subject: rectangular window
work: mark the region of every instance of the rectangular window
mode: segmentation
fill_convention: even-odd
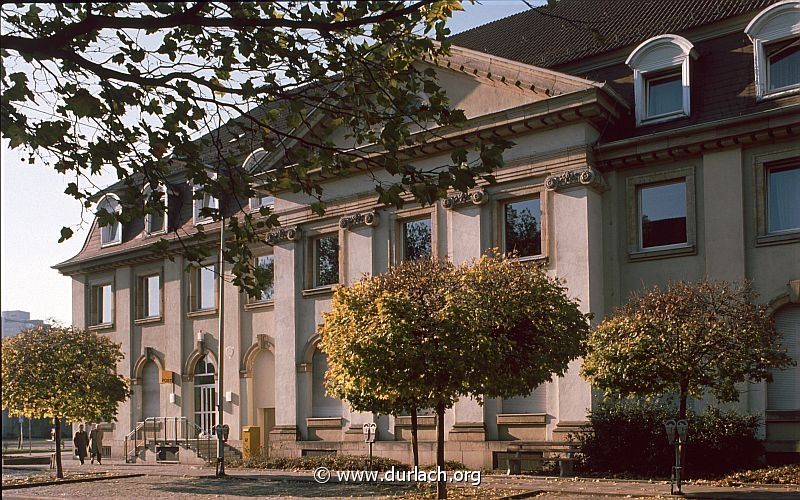
[[[161,312],[160,277],[157,273],[156,275],[144,276],[139,278],[139,316],[141,319],[150,318],[155,318],[160,317]]]
[[[261,294],[259,301],[266,302],[274,299],[274,255],[264,255],[256,258],[256,265],[257,269],[256,272],[267,284],[267,286]]]
[[[681,179],[658,183],[638,186],[637,191],[640,245],[641,249],[687,244],[687,212],[686,183],[685,179]]]
[[[428,218],[404,222],[402,226],[403,230],[403,259],[407,260],[430,259],[432,254],[432,222],[430,218]]]
[[[542,255],[542,246],[541,237],[542,233],[541,220],[541,205],[539,197],[507,203],[503,206],[503,245],[505,253],[516,253],[520,258]]]
[[[219,210],[219,199],[204,191],[202,198],[194,200],[194,223],[197,224],[211,220],[213,216],[205,214],[206,209],[213,210]],[[200,190],[201,186],[195,186],[194,191]]]
[[[769,91],[800,85],[800,37],[767,45],[765,48],[767,55],[768,66],[767,75],[767,87]]]
[[[646,102],[647,118],[650,118],[683,111],[683,103],[682,75],[680,70],[675,71],[673,70],[668,73],[651,76],[645,76],[645,83],[646,87],[645,98]]]
[[[313,239],[313,255],[314,277],[313,284],[314,288],[332,285],[338,283],[339,279],[339,259],[338,261],[339,248],[338,235],[332,235]]]
[[[105,325],[113,323],[113,299],[112,288],[110,284],[92,286],[91,307],[91,317],[93,325]]]
[[[800,164],[795,164],[776,167],[767,168],[767,204],[768,232],[773,233],[800,230]]]
[[[190,293],[190,298],[191,310],[196,311],[212,310],[216,308],[216,294],[217,280],[216,265],[211,264],[206,266],[192,268],[191,272]]]

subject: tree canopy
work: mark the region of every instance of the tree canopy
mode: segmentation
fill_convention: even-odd
[[[581,313],[576,302],[568,297],[565,288],[537,265],[498,255],[491,255],[461,266],[429,259],[402,262],[381,275],[365,277],[352,285],[339,288],[334,294],[331,311],[324,314],[320,348],[328,357],[326,388],[330,394],[346,400],[355,410],[394,414],[414,408],[435,407],[438,419],[438,465],[444,465],[443,414],[461,397],[510,397],[528,394],[541,384],[565,373],[570,361],[582,355],[589,317]]]
[[[31,418],[54,418],[56,423],[58,477],[63,477],[60,459],[60,426],[63,421],[109,422],[116,419],[118,404],[127,399],[129,393],[127,381],[121,376],[116,374],[116,364],[124,358],[119,346],[107,337],[75,328],[56,325],[43,325],[2,340],[2,405],[10,414],[21,415]]]
[[[419,203],[432,203],[451,188],[467,190],[481,177],[490,181],[509,142],[486,139],[455,150],[443,164],[424,168],[413,166],[403,151],[429,138],[437,127],[458,127],[466,120],[463,111],[452,108],[429,63],[448,53],[446,20],[462,6],[455,0],[332,2],[199,2],[2,4],[2,134],[12,148],[23,147],[58,171],[74,178],[64,191],[97,215],[102,225],[162,212],[165,201],[157,188],[168,186],[176,172],[198,187],[193,196],[199,200],[208,193],[240,209],[248,198],[279,190],[308,193],[315,211],[324,212],[325,202],[321,180],[361,170],[373,176],[378,202],[401,206],[408,195]],[[230,240],[224,256],[232,265],[236,283],[257,296],[268,283],[254,270],[248,245],[278,222],[266,206],[257,215],[245,211],[226,222]],[[118,213],[96,208],[99,190],[91,176],[109,169],[117,174],[122,210]],[[172,245],[197,262],[210,254],[201,231],[196,245]],[[264,154],[243,169],[242,157],[263,148]],[[220,209],[206,208],[213,221],[220,219]],[[73,235],[73,227],[62,228],[62,240]],[[167,250],[166,238],[153,248]]]
[[[720,401],[737,401],[740,394],[735,384],[747,381],[754,382],[771,379],[770,370],[791,366],[793,362],[780,345],[781,338],[765,306],[757,304],[757,295],[750,283],[735,284],[719,281],[700,281],[695,283],[675,282],[662,290],[656,287],[638,294],[608,317],[592,332],[582,370],[582,375],[596,387],[610,393],[625,396],[655,397],[679,394],[679,417],[685,419],[687,396],[700,397],[708,390]]]

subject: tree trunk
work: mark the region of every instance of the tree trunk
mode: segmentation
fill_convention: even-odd
[[[61,456],[61,422],[59,417],[55,417],[55,441],[56,449],[55,453],[56,465],[56,477],[60,479],[64,477],[63,472]]]
[[[444,419],[445,407],[444,403],[440,402],[436,404],[437,424],[437,499],[447,499],[447,494],[446,483],[441,474],[445,470],[444,437]]]
[[[688,390],[685,386],[681,385],[680,391],[679,402],[679,419],[686,419],[687,411],[687,402],[688,396],[687,392]]]
[[[413,463],[415,467],[419,467],[419,460],[418,437],[418,429],[417,408],[413,407],[411,410],[411,425],[412,441]]]
[[[23,423],[22,418],[18,417],[19,430],[18,449],[22,449],[23,441]]]

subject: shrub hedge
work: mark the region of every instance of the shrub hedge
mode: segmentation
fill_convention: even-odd
[[[677,411],[663,403],[628,400],[607,400],[590,412],[588,431],[575,437],[581,442],[582,460],[579,466],[583,473],[601,473],[624,474],[645,477],[669,477],[674,460],[674,447],[668,444],[663,422],[676,416]],[[764,450],[755,435],[761,423],[759,417],[752,415],[743,415],[733,411],[723,412],[713,407],[701,414],[688,413],[689,428],[684,467],[684,477],[717,477],[734,471],[758,466]]]
[[[268,457],[263,452],[249,458],[233,460],[227,464],[231,467],[237,467],[284,470],[313,470],[319,467],[325,467],[331,470],[365,470],[370,469],[369,458],[365,456],[347,455],[324,455],[289,458],[278,457],[274,458]],[[370,470],[386,471],[394,467],[395,470],[411,470],[412,466],[396,460],[380,457],[373,457]],[[467,466],[457,461],[445,461],[445,470],[466,470]],[[434,469],[436,465],[422,465],[420,469]]]

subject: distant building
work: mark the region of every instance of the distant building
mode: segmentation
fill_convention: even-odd
[[[13,310],[11,311],[2,311],[2,337],[12,337],[24,330],[36,327],[44,324],[44,320],[30,319],[30,313],[26,311]],[[7,410],[2,409],[2,438],[17,438],[19,434],[19,428],[18,417],[9,417]],[[49,437],[52,423],[49,419],[31,419],[30,432],[34,438],[42,438]],[[27,439],[28,429],[28,422],[26,418],[23,425],[23,433]]]
[[[12,311],[2,311],[2,337],[6,337],[13,336],[24,330],[36,327],[41,325],[45,322],[42,320],[30,320],[30,313],[26,311],[14,310]]]

